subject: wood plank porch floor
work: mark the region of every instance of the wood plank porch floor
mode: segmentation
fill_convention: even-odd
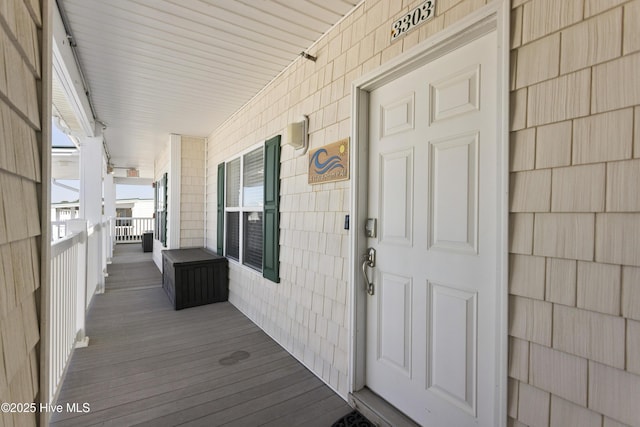
[[[117,245],[113,263],[109,267],[105,293],[95,297],[87,319],[87,333],[90,338],[90,346],[75,350],[58,400],[59,404],[75,403],[91,405],[88,413],[59,413],[52,417],[51,425],[56,427],[77,426],[174,426],[178,425],[199,426],[328,426],[351,410],[344,401],[228,302],[174,311],[161,287],[161,277],[149,254],[142,255],[141,245]]]

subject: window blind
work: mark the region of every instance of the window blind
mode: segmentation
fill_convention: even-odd
[[[226,192],[226,207],[239,207],[240,189],[240,157],[227,163]]]
[[[262,146],[261,147],[245,155],[243,161],[243,207],[261,207],[263,204],[263,185],[264,175],[263,152]]]

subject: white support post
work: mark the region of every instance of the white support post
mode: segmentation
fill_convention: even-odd
[[[84,347],[88,346],[89,339],[86,335],[86,324],[87,288],[87,255],[88,243],[87,234],[88,222],[83,219],[72,219],[67,221],[66,235],[82,232],[83,236],[77,252],[77,273],[76,306],[76,348]]]
[[[106,255],[107,263],[110,263],[113,256],[113,246],[114,244],[111,231],[112,227],[112,222],[116,215],[116,186],[115,186],[113,174],[106,174],[104,178],[104,217],[109,227],[105,231],[104,229],[106,245]]]
[[[87,220],[89,232],[87,243],[88,247],[87,260],[88,271],[87,282],[87,289],[95,289],[97,293],[104,293],[104,264],[103,245],[101,235],[102,231],[101,227],[103,206],[102,196],[103,192],[103,171],[104,167],[103,152],[103,136],[81,138],[80,143],[80,218]]]
[[[168,216],[167,245],[168,249],[176,249],[180,248],[180,225],[181,223],[180,214],[181,177],[181,136],[173,134],[170,137],[170,150],[169,169],[168,176],[169,180],[168,185]]]
[[[102,216],[102,183],[103,143],[102,135],[98,137],[85,137],[80,139],[80,217],[88,220],[90,224],[100,224]]]

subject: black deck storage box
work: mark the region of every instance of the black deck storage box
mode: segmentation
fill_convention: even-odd
[[[163,287],[173,305],[176,310],[228,300],[228,266],[226,258],[215,254],[203,248],[190,248],[187,249],[163,250]]]
[[[143,252],[152,252],[153,250],[153,232],[151,231],[145,231],[142,235],[142,244]]]

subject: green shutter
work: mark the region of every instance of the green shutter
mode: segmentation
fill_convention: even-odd
[[[167,216],[168,210],[168,175],[166,172],[163,176],[162,181],[163,194],[162,195],[162,213],[161,220],[162,222],[161,227],[161,240],[162,244],[166,247],[167,239]]]
[[[154,240],[160,240],[160,229],[159,225],[160,223],[159,216],[160,218],[159,211],[159,204],[158,195],[159,181],[153,183],[154,193],[154,215],[153,213],[154,219]]]
[[[217,200],[217,252],[220,256],[224,254],[224,195],[225,166],[225,162],[218,164]]]
[[[264,169],[264,204],[263,235],[263,277],[277,283],[280,283],[279,270],[279,204],[280,182],[280,141],[281,137],[279,135],[265,142]]]

